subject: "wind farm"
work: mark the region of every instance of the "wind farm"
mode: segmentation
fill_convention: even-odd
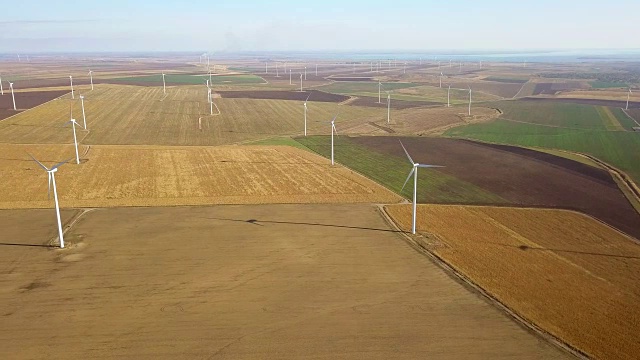
[[[418,358],[625,359],[638,355],[640,287],[636,280],[640,266],[640,57],[624,52],[609,55],[511,51],[439,50],[424,44],[425,50],[345,51],[322,50],[322,42],[273,35],[279,26],[272,26],[247,49],[207,46],[223,37],[231,44],[246,44],[230,32],[189,50],[49,53],[16,49],[0,55],[0,227],[0,319],[0,358],[211,358],[248,359],[277,358],[414,359]],[[262,50],[260,42],[302,47],[298,50]],[[158,31],[158,43],[170,43],[174,38],[151,26]]]

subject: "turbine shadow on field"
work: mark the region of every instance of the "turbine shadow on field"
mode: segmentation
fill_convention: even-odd
[[[548,248],[536,248],[525,245],[521,245],[517,246],[511,245],[499,244],[499,245],[507,247],[517,248],[523,251],[528,251],[532,250],[539,251],[543,251],[561,253],[567,253],[576,254],[597,256],[617,258],[626,259],[635,259],[640,260],[640,257],[636,256],[617,255],[613,254],[600,253],[579,251],[571,250],[567,250]]]
[[[219,220],[223,221],[242,222],[254,225],[263,226],[263,223],[270,224],[300,225],[311,226],[331,227],[364,230],[386,232],[398,233],[402,233],[404,231],[397,230],[362,227],[342,225],[317,223],[297,222],[284,221],[262,220],[252,219],[246,220],[238,219],[222,218],[218,218],[206,217],[205,219]]]
[[[33,247],[50,248],[54,248],[58,246],[48,245],[29,244],[5,243],[0,243],[0,246],[12,246],[29,247]]]

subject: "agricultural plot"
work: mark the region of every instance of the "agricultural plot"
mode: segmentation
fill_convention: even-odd
[[[519,84],[523,84],[528,82],[529,81],[529,77],[517,76],[513,76],[497,75],[495,76],[489,76],[484,78],[483,80],[495,82],[514,83]]]
[[[463,79],[455,78],[447,78],[443,79],[443,83],[451,84],[452,88],[458,88],[463,89],[471,86],[472,90],[477,93],[479,92],[504,98],[513,98],[521,89],[525,85],[518,83],[512,83],[471,80],[467,81]]]
[[[604,89],[602,90],[576,90],[562,93],[558,95],[558,98],[585,99],[608,100],[618,102],[624,102],[625,106],[628,93],[628,89]],[[632,92],[630,96],[630,107],[640,107],[640,93],[636,92]]]
[[[309,203],[361,202],[397,202],[399,198],[381,186],[341,166],[332,167],[327,160],[305,151],[288,147],[163,147],[127,146],[92,146],[87,149],[82,147],[81,165],[67,164],[57,173],[58,193],[63,207],[163,206],[218,204]],[[27,151],[51,165],[74,156],[73,146],[0,145],[3,156],[0,160],[0,179],[4,189],[0,196],[0,208],[42,208],[51,206],[51,200],[47,201],[47,187],[46,174],[26,155]]]
[[[421,254],[405,244],[372,205],[256,205],[242,206],[100,209],[85,213],[67,233],[68,249],[53,250],[27,246],[4,246],[0,252],[0,296],[2,323],[0,330],[0,359],[63,358],[156,358],[298,359],[303,358],[379,359],[454,358],[477,359],[513,357],[519,359],[564,359],[570,356],[528,331],[493,306],[457,282]],[[44,231],[37,238],[15,228],[38,216],[24,215],[20,223],[13,222],[15,211],[0,211],[1,241],[31,244],[45,243],[50,234]],[[6,238],[8,231],[18,237]]]
[[[256,91],[216,91],[215,93],[219,95],[223,98],[234,98],[257,99],[284,100],[306,101],[308,97],[308,102],[342,102],[348,100],[348,96],[333,94],[321,91],[313,90],[302,92],[298,91],[258,90]]]
[[[215,99],[214,116],[209,115],[210,110],[205,86],[179,87],[169,87],[165,98],[161,87],[143,87],[102,85],[94,91],[85,93],[85,107],[89,132],[81,131],[79,137],[83,144],[193,145],[217,145],[253,141],[274,136],[301,134],[304,128],[302,102],[277,100],[229,99]],[[0,143],[26,143],[30,144],[49,143],[68,143],[72,141],[71,129],[62,127],[69,118],[70,99],[54,101],[0,123]],[[381,116],[380,110],[365,107],[349,106],[327,103],[309,102],[308,107],[308,132],[313,133],[327,133],[329,121],[338,113],[346,124],[360,124]],[[77,98],[72,102],[74,118],[82,120],[80,102]]]
[[[103,82],[107,83],[133,85],[144,86],[162,86],[163,83],[161,74],[155,75],[138,76],[104,79]],[[215,85],[219,84],[230,85],[257,84],[265,83],[264,79],[258,76],[247,74],[240,75],[216,75],[211,77],[211,82]],[[208,75],[173,74],[172,74],[165,74],[165,83],[172,85],[203,85],[209,79]]]
[[[27,109],[29,109],[39,105],[57,98],[69,92],[67,91],[42,91],[20,92],[14,92],[17,111],[13,111],[13,100],[10,91],[5,91],[5,95],[0,97],[0,120],[7,118]]]
[[[559,338],[593,358],[606,359],[634,359],[640,351],[640,342],[635,335],[640,329],[640,245],[608,227],[581,214],[560,210],[421,205],[418,209],[418,229],[432,233],[429,249],[459,272],[487,291],[521,317]],[[386,206],[386,210],[405,230],[411,227],[411,209],[409,205]]]
[[[484,144],[453,139],[406,137],[401,139],[415,161],[422,163],[444,165],[441,169],[421,170],[418,185],[418,201],[424,203],[487,204],[547,207],[577,210],[595,217],[627,233],[640,239],[640,216],[619,189],[616,183],[606,171],[553,155],[515,147]],[[404,191],[399,191],[411,167],[399,143],[399,137],[369,137],[339,138],[335,152],[337,161],[384,185],[388,188],[408,198],[412,196],[412,184],[408,184]],[[297,138],[300,143],[326,157],[330,149],[328,139],[319,137],[311,139]]]
[[[597,129],[583,129],[558,127],[502,120],[499,119],[491,122],[466,125],[445,131],[447,136],[481,140],[494,143],[565,150],[588,154],[608,163],[629,174],[636,183],[640,183],[640,138],[636,132],[624,131],[609,131]]]
[[[317,89],[326,92],[345,95],[350,95],[362,97],[378,97],[378,83],[369,81],[361,82],[344,82],[335,82],[328,85],[317,87]],[[385,91],[395,91],[402,89],[418,86],[419,84],[398,82],[382,82],[382,93],[386,96]]]
[[[626,100],[621,100],[621,98],[618,100],[594,99],[595,98],[584,98],[566,97],[562,94],[555,97],[527,97],[520,100],[541,103],[556,103],[577,104],[599,106],[606,106],[613,107],[622,108],[626,107]],[[629,101],[629,108],[640,108],[640,102],[635,102]]]

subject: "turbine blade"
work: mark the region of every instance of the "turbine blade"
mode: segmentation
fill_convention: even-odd
[[[400,140],[400,143],[407,157],[411,163],[411,164],[415,164],[415,163],[410,156],[408,152]]]
[[[49,169],[36,159],[31,155],[32,154],[27,153],[36,163],[46,171],[47,171],[51,170]]]
[[[49,171],[48,174],[48,199],[50,199],[50,195],[51,183],[52,179],[51,177],[52,175]]]
[[[415,167],[413,167],[405,181],[402,188],[401,187],[401,192],[402,192],[409,180],[414,173],[415,171]]]
[[[418,167],[427,168],[442,168],[446,166],[433,165],[429,165],[421,164],[419,165],[418,166]]]
[[[332,124],[332,127],[336,135],[338,135],[337,129],[336,128],[334,124]]]
[[[63,161],[57,164],[51,168],[51,170],[56,169],[61,166],[73,159],[74,158],[70,158],[68,159]]]
[[[305,103],[308,101],[311,95],[311,94],[310,92],[307,98],[306,97]]]

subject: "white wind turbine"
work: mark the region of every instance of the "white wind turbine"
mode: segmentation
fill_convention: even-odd
[[[78,145],[75,126],[77,125],[81,127],[83,127],[81,125],[76,122],[72,115],[72,104],[70,104],[70,116],[71,120],[64,124],[68,124],[71,123],[73,131],[74,142],[75,148],[76,160],[77,164],[80,164],[79,158]]]
[[[268,74],[268,62],[266,62],[265,65],[265,74]]]
[[[311,95],[311,93],[310,93],[304,102],[304,136],[307,136],[307,112],[308,108],[307,107],[307,103]]]
[[[290,85],[294,85],[292,83],[292,71],[293,70],[289,69],[290,79]]]
[[[162,75],[163,85],[163,92],[166,96],[166,85],[165,78],[165,74],[163,71]]]
[[[0,77],[0,95],[4,95],[3,87],[2,82],[1,75]]]
[[[70,80],[70,84],[71,90],[72,99],[75,99],[74,94],[74,90],[73,85],[72,76],[69,76]]]
[[[390,122],[390,108],[391,100],[390,91],[387,91],[387,110],[388,108],[387,117],[387,124],[391,123]]]
[[[451,85],[448,85],[447,100],[447,107],[450,107],[450,93]]]
[[[315,75],[317,78],[318,74],[318,64],[316,64],[315,67]]]
[[[15,99],[14,93],[13,84],[12,82],[9,82],[9,84],[11,91],[12,98],[14,111],[17,111]]]
[[[60,213],[58,198],[57,193],[57,189],[55,179],[55,173],[59,167],[70,160],[63,161],[55,165],[50,169],[45,166],[31,155],[28,155],[42,168],[48,173],[48,194],[50,194],[50,190],[53,184],[53,188],[55,207],[58,227],[59,239],[60,248],[64,248],[64,241]]]
[[[408,182],[412,175],[414,176],[413,203],[412,224],[412,234],[416,234],[416,222],[417,200],[417,194],[418,172],[418,168],[439,168],[444,166],[430,165],[415,163],[410,156],[408,152],[400,140],[400,143],[408,159],[413,167],[405,181],[405,182],[401,190],[402,191]]]
[[[213,115],[213,104],[212,93],[210,88],[208,88],[208,95],[210,107],[210,115]]]
[[[93,71],[89,70],[89,73],[88,73],[90,77],[91,90],[93,91],[94,90],[94,86],[92,78],[92,72]]]
[[[470,117],[471,113],[471,109],[472,95],[472,91],[470,87],[469,88],[469,99],[468,114]]]
[[[302,93],[303,89],[303,74],[300,74],[300,90]]]
[[[378,103],[381,103],[381,90],[382,84],[381,86],[381,81],[379,81],[379,99]]]
[[[439,87],[442,88],[442,80],[443,76],[444,76],[442,72],[441,73],[439,79]]]
[[[335,121],[338,115],[335,115],[331,122],[331,164],[333,167],[334,163],[334,132],[336,136],[337,134],[337,130],[335,126]]]
[[[625,110],[628,110],[630,97],[631,93],[632,93],[630,87],[628,90],[626,105]]]
[[[305,65],[304,70],[304,80],[307,80],[307,68]]]
[[[87,128],[85,112],[84,103],[84,97],[82,94],[80,97],[81,101],[82,113],[83,117],[83,121],[84,129],[86,130]]]

